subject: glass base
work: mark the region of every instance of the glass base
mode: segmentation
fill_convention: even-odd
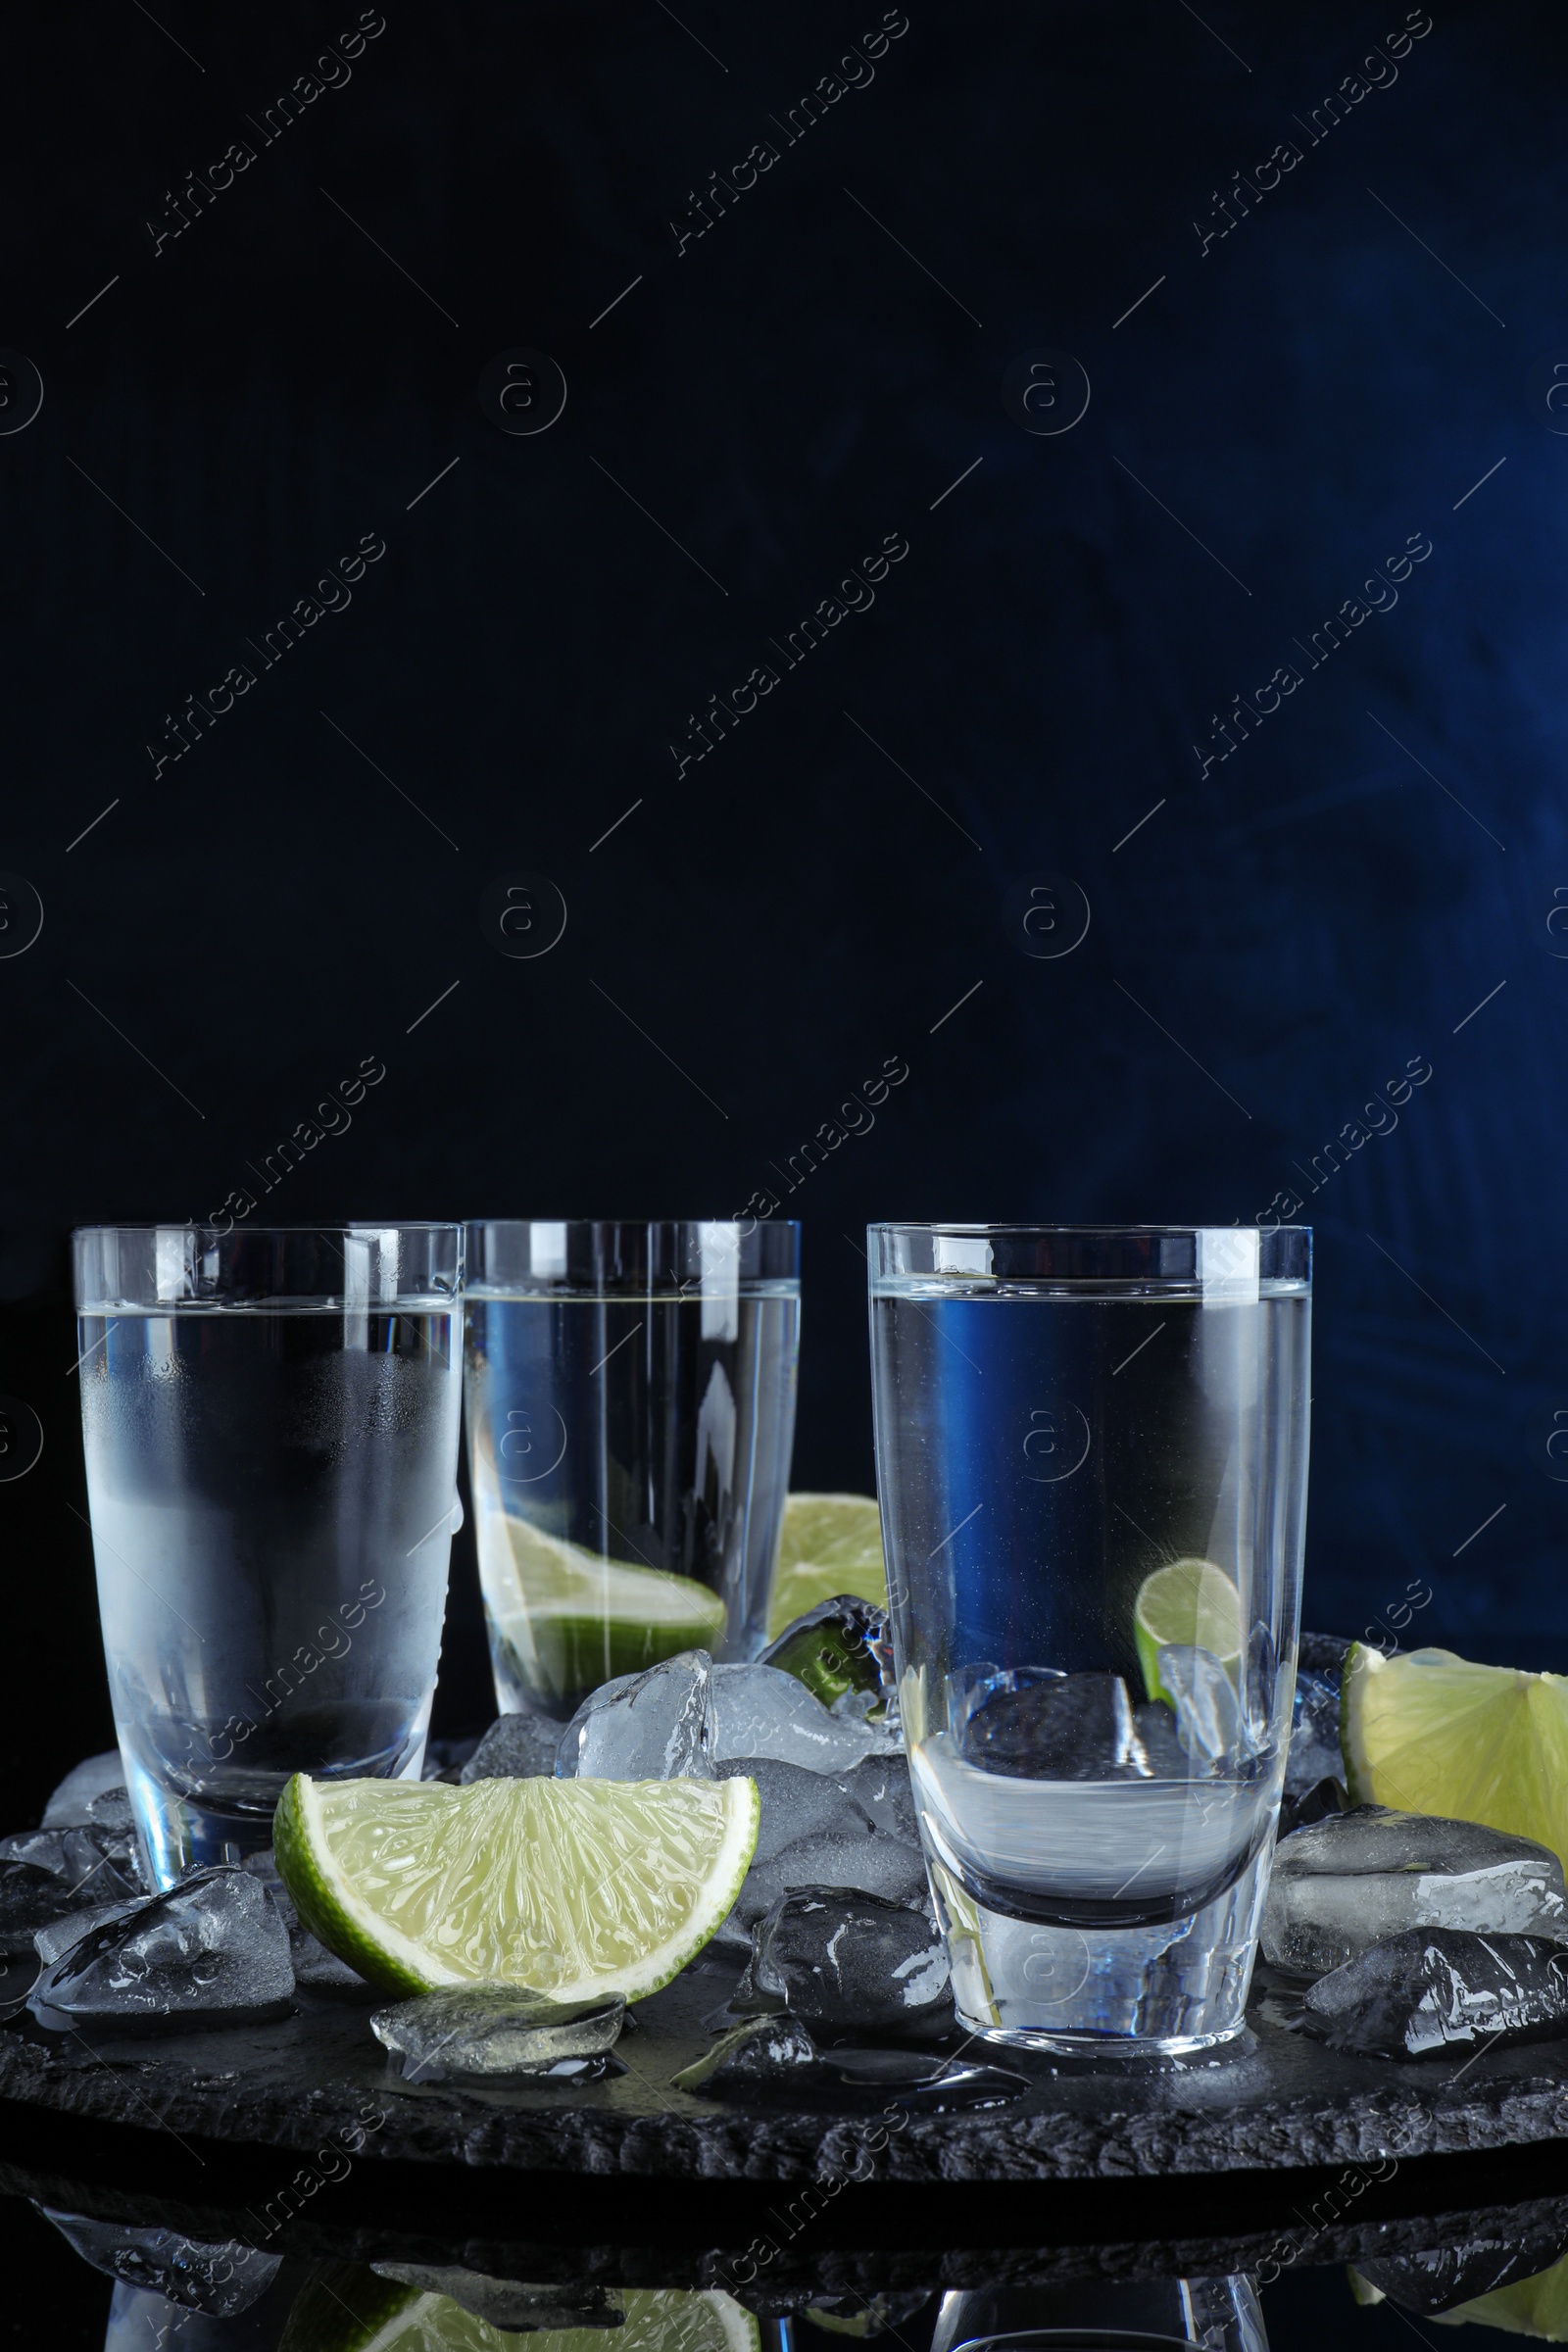
[[[984,1908],[933,1858],[929,1870],[950,1955],[959,2027],[987,2040],[1071,2057],[1173,2058],[1216,2047],[1243,2033],[1270,1852],[1266,1846],[1223,1894],[1182,1920],[1151,1927],[1078,1929],[1018,1919]]]
[[[272,1808],[291,1776],[278,1771],[271,1804],[251,1802],[242,1807],[213,1801],[209,1790],[199,1795],[168,1787],[147,1770],[126,1739],[120,1741],[127,1791],[136,1825],[144,1874],[150,1886],[168,1890],[188,1869],[242,1862],[272,1845]],[[430,1708],[427,1699],[412,1731],[394,1779],[421,1779]],[[327,1772],[313,1777],[328,1779],[348,1776]]]
[[[1154,2036],[1109,2033],[1075,2033],[993,2027],[966,2016],[960,2010],[956,2013],[959,2030],[998,2048],[1027,2049],[1041,2054],[1086,2060],[1141,2060],[1181,2058],[1222,2046],[1239,2038],[1245,2030],[1245,2022],[1202,2035]]]

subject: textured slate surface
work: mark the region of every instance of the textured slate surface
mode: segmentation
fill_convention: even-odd
[[[767,2209],[760,2207],[743,2229],[712,2228],[708,2242],[645,2230],[627,2242],[577,2241],[540,2225],[536,2213],[511,2217],[392,2216],[378,2195],[375,2214],[344,2210],[348,2199],[308,2204],[273,2230],[261,2201],[154,2194],[139,2180],[93,2181],[34,2165],[0,2163],[0,2193],[130,2230],[167,2229],[199,2242],[260,2244],[294,2261],[400,2262],[463,2268],[504,2278],[612,2286],[725,2286],[755,2311],[789,2309],[831,2295],[1060,2285],[1080,2280],[1210,2277],[1256,2271],[1270,2259],[1283,2268],[1357,2265],[1415,2257],[1435,2249],[1503,2242],[1545,2269],[1568,2241],[1568,2195],[1455,2205],[1431,2183],[1412,2211],[1374,2217],[1344,2199],[1335,2211],[1303,2190],[1298,2211],[1270,2226],[1241,2225],[1216,2212],[1209,2231],[1168,2230],[1164,2206],[1146,2206],[1144,2220],[1161,2234],[1138,2236],[1101,2229],[1046,2242],[1038,2216],[1034,2241],[959,2237],[951,2227],[888,2228],[889,2218],[846,2202],[849,2235],[826,2243],[819,2229],[787,2236],[773,2216],[773,2256],[758,2278],[747,2278],[740,2259]],[[1489,2166],[1483,2162],[1467,2176],[1481,2194]]]
[[[623,2038],[624,2077],[579,2089],[564,2084],[482,2094],[403,2085],[389,2075],[364,2006],[301,1998],[297,2014],[281,2024],[146,2040],[44,2034],[24,2012],[0,2032],[0,2097],[131,2127],[159,2125],[184,2138],[314,2151],[334,2135],[372,2158],[562,2174],[792,2181],[841,2177],[912,2182],[1091,2180],[1349,2164],[1486,2151],[1568,2137],[1568,2040],[1407,2065],[1341,2056],[1287,2031],[1262,1998],[1246,2041],[1202,2063],[1145,2066],[1019,2061],[1031,2092],[1006,2108],[950,2115],[906,2112],[890,2103],[834,2112],[781,2106],[742,2107],[671,2090],[669,2079],[707,2044],[706,2019],[727,1992],[729,1976],[692,1971],[637,2010],[638,2032]]]

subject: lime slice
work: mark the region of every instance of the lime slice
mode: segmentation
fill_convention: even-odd
[[[1230,1672],[1239,1665],[1243,1644],[1243,1621],[1240,1596],[1234,1581],[1209,1560],[1187,1556],[1151,1573],[1139,1588],[1133,1628],[1147,1697],[1170,1699],[1158,1680],[1157,1651],[1166,1644],[1202,1647],[1217,1656]]]
[[[592,2328],[514,2333],[502,2330],[446,2296],[388,2281],[349,2265],[320,2267],[306,2283],[289,2316],[278,2352],[606,2352],[610,2343],[619,2352],[760,2352],[759,2321],[722,2291],[628,2290],[621,2294],[622,2322],[613,2331]]]
[[[1443,2313],[1430,2315],[1438,2325],[1454,2326],[1478,2324],[1502,2331],[1555,2343],[1568,2342],[1568,2257],[1537,2276],[1515,2281]]]
[[[878,1505],[875,1498],[854,1494],[800,1493],[787,1497],[768,1623],[768,1640],[774,1640],[790,1622],[824,1600],[849,1592],[887,1606],[887,1584]]]
[[[619,1783],[590,1780],[489,1780],[468,1786],[374,1780],[318,1783],[297,1773],[284,1788],[273,1823],[276,1866],[302,1919],[322,1942],[371,1982],[408,1994],[479,1980],[516,1984],[567,2002],[615,1991],[637,2000],[670,1980],[708,1940],[734,1904],[757,1839],[760,1802],[751,1779]]]
[[[642,1670],[685,1650],[720,1646],[727,1627],[724,1599],[697,1580],[595,1554],[510,1513],[497,1513],[510,1544],[511,1558],[487,1559],[487,1597],[495,1630],[516,1651],[525,1685],[542,1697],[564,1703],[616,1676]]]
[[[1375,1649],[1354,1643],[1345,1664],[1342,1704],[1342,1743],[1351,1803],[1376,1802],[1401,1810],[1468,1821],[1535,1839],[1568,1858],[1568,1677],[1475,1664],[1443,1649],[1424,1649],[1386,1657]]]

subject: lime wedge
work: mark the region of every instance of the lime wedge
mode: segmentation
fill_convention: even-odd
[[[875,1498],[854,1494],[799,1493],[787,1496],[768,1624],[768,1640],[776,1639],[786,1625],[821,1601],[851,1592],[887,1607],[887,1584],[878,1505]]]
[[[719,1595],[695,1579],[596,1554],[554,1536],[508,1512],[496,1515],[509,1540],[511,1559],[487,1557],[486,1592],[494,1628],[516,1650],[526,1685],[542,1697],[567,1702],[614,1676],[641,1671],[684,1650],[721,1646],[726,1629],[726,1607]]]
[[[760,1818],[758,1788],[750,1779],[621,1783],[590,1780],[489,1780],[466,1787],[380,1780],[318,1783],[295,1774],[280,1797],[273,1822],[276,1866],[303,1921],[328,1947],[373,1983],[407,1994],[478,1980],[516,1984],[567,2002],[617,1990],[635,2001],[670,1980],[705,1944],[734,1904],[755,1847]]]
[[[1152,1572],[1140,1587],[1135,1606],[1134,1636],[1148,1698],[1170,1698],[1158,1682],[1157,1649],[1166,1644],[1202,1647],[1217,1656],[1230,1672],[1239,1665],[1243,1644],[1243,1622],[1240,1596],[1234,1582],[1211,1561],[1187,1556]]]
[[[609,2343],[618,2352],[760,2352],[760,2323],[722,2291],[626,2290],[621,2294],[622,2320],[614,2331],[591,2328],[514,2333],[502,2330],[444,2295],[391,2282],[349,2265],[330,2265],[315,2272],[295,2301],[281,2340],[280,2352],[605,2352]]]
[[[366,2352],[366,2348],[383,2338],[383,2332],[416,2297],[418,2291],[387,2280],[368,2270],[349,2263],[325,2262],[315,2265],[291,2307],[279,2343],[278,2352]]]
[[[1351,1803],[1373,1801],[1401,1810],[1468,1821],[1538,1840],[1568,1859],[1568,1677],[1476,1664],[1443,1649],[1425,1649],[1390,1656],[1354,1643],[1345,1663],[1342,1704],[1342,1743]]]
[[[1498,2330],[1554,2343],[1568,2342],[1568,2257],[1537,2276],[1514,2281],[1441,2314],[1430,2315],[1438,2325],[1454,2326],[1477,2324]]]

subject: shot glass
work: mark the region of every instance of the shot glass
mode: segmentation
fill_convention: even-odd
[[[1255,2281],[1247,2274],[1212,2276],[1083,2279],[1052,2286],[1004,2287],[944,2293],[932,2334],[930,2352],[1270,2352]]]
[[[800,1310],[798,1223],[504,1221],[469,1226],[466,1359],[466,1421],[476,1542],[499,1707],[566,1719],[600,1683],[699,1646],[720,1659],[747,1660],[763,1645],[793,1446]]]
[[[150,1868],[163,1886],[192,1863],[236,1860],[270,1843],[272,1810],[289,1775],[418,1777],[438,1664],[451,1535],[462,1520],[455,1488],[461,1408],[461,1225],[407,1224],[302,1229],[165,1225],[81,1229],[74,1236],[87,1481],[105,1654],[125,1779]]]
[[[877,1461],[897,1666],[919,1822],[962,2024],[982,2035],[1065,2052],[1180,2053],[1223,2041],[1241,2031],[1281,1792],[1292,1709],[1307,1465],[1311,1234],[1305,1229],[906,1224],[868,1230]]]

